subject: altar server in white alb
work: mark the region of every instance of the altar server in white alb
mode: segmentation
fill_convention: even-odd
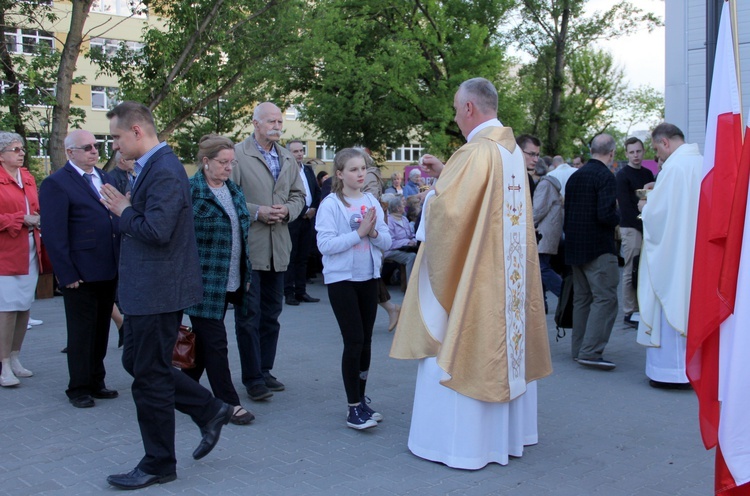
[[[703,159],[696,144],[685,144],[683,131],[671,124],[663,122],[652,131],[652,146],[663,165],[653,189],[648,193],[647,200],[641,200],[643,228],[643,245],[640,257],[637,294],[640,313],[637,342],[647,347],[646,373],[652,387],[672,389],[689,388],[685,362],[686,358],[687,327]]]
[[[521,457],[524,446],[537,443],[537,397],[536,380],[551,374],[551,363],[527,175],[521,150],[516,144],[513,131],[497,120],[497,91],[489,80],[477,78],[463,82],[454,97],[455,120],[468,143],[459,149],[445,165],[431,155],[423,157],[423,170],[439,177],[434,191],[428,195],[417,236],[422,242],[410,279],[391,353],[393,358],[420,359],[408,446],[414,455],[460,469],[479,469],[492,462],[506,465],[510,456]]]

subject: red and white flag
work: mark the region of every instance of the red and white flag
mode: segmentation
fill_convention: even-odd
[[[738,278],[741,258],[750,256],[750,239],[744,244],[747,203],[748,176],[740,167],[743,135],[738,75],[730,24],[729,5],[725,1],[720,22],[707,122],[703,177],[699,205],[695,253],[687,337],[687,373],[699,400],[699,415],[702,438],[707,450],[721,443],[721,450],[717,449],[716,493],[744,484],[750,480],[735,474],[732,462],[723,463],[729,456],[750,469],[750,458],[743,461],[734,457],[738,450],[731,448],[732,456],[726,450],[733,439],[734,414],[726,408],[739,398],[729,399],[739,380],[744,381],[739,371],[731,368],[733,350],[727,349],[741,334],[729,329],[729,325],[736,326],[738,313],[728,323],[722,324],[734,311],[743,277]],[[750,276],[750,258],[745,266]],[[731,482],[726,480],[726,472],[732,475]],[[750,346],[740,351],[749,354]],[[722,408],[719,401],[728,401]],[[743,254],[742,245],[749,249]],[[722,444],[720,437],[729,444]],[[750,448],[744,440],[744,447]]]
[[[720,342],[718,399],[721,404],[718,432],[718,442],[716,458],[716,493],[728,496],[750,495],[750,423],[747,416],[750,411],[750,315],[750,305],[742,303],[750,301],[750,222],[743,222],[749,218],[748,187],[750,180],[750,126],[746,130],[742,155],[740,161],[735,192],[735,203],[731,213],[730,227],[719,286],[719,294],[727,301],[732,299],[740,304],[734,305],[734,312],[720,325]],[[732,271],[731,263],[738,258],[738,269]]]

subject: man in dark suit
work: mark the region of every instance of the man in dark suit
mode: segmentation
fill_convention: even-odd
[[[566,185],[564,230],[566,264],[573,266],[574,296],[572,347],[572,356],[581,365],[606,370],[615,369],[615,364],[602,356],[609,339],[618,310],[617,291],[619,272],[615,242],[615,227],[620,222],[616,206],[616,180],[609,168],[613,161],[616,144],[610,135],[602,134],[594,137],[591,143],[591,160],[570,177]]]
[[[90,132],[76,129],[67,136],[64,143],[68,160],[64,167],[45,179],[41,185],[39,194],[41,213],[44,223],[44,241],[63,295],[66,316],[69,383],[66,393],[72,406],[86,408],[95,406],[94,398],[107,399],[118,397],[117,391],[107,389],[104,381],[106,373],[104,363],[108,342],[110,317],[115,297],[120,237],[117,218],[101,203],[98,191],[103,184],[112,184],[110,176],[96,167],[99,158],[98,143]]]
[[[297,305],[301,302],[317,302],[321,300],[306,294],[307,262],[314,237],[314,218],[321,199],[321,191],[311,167],[303,164],[304,154],[304,144],[298,140],[294,140],[287,143],[287,148],[293,155],[299,167],[299,172],[305,191],[305,205],[299,217],[288,224],[292,245],[289,265],[285,274],[285,281],[284,290],[286,305]]]
[[[189,415],[200,428],[203,438],[192,455],[197,460],[209,453],[218,441],[222,427],[228,423],[233,409],[212,396],[207,390],[172,366],[171,358],[184,308],[202,301],[201,273],[195,237],[189,182],[182,164],[165,142],[159,142],[151,113],[147,107],[135,102],[123,102],[107,113],[115,152],[119,149],[124,159],[134,159],[136,176],[130,195],[124,196],[112,185],[104,185],[101,191],[103,203],[119,218],[122,237],[120,264],[119,301],[125,314],[123,366],[134,377],[132,391],[146,455],[130,473],[109,476],[107,480],[113,486],[124,489],[135,489],[176,479],[174,408]]]

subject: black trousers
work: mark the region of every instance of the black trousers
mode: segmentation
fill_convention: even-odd
[[[342,375],[348,403],[352,404],[360,402],[365,393],[366,377],[370,367],[372,334],[377,312],[378,280],[373,279],[366,281],[357,282],[351,281],[342,281],[327,285],[330,302],[340,328],[344,346],[341,365]]]
[[[189,377],[198,382],[205,370],[214,396],[226,403],[235,406],[240,405],[240,401],[232,380],[228,358],[228,344],[226,330],[223,319],[211,319],[200,317],[190,316],[191,323],[196,337],[196,345],[195,368],[182,370]]]
[[[176,473],[176,462],[174,442],[175,434],[175,409],[190,416],[199,427],[206,425],[219,411],[223,403],[212,396],[210,392],[171,365],[172,354],[182,316],[182,311],[151,315],[126,315],[124,322],[124,348],[122,360],[125,370],[133,377],[132,392],[145,451],[145,455],[137,467],[149,474],[164,475]]]
[[[243,305],[235,305],[235,328],[242,373],[242,381],[245,387],[249,388],[256,384],[264,384],[264,376],[270,373],[274,365],[280,328],[278,320],[283,307],[283,295],[284,273],[272,270],[266,271],[252,270],[252,277],[249,290],[245,294]]]
[[[90,394],[105,387],[105,374],[104,360],[107,351],[111,314],[114,303],[117,279],[107,281],[88,282],[80,284],[78,288],[62,288],[67,328],[67,359],[69,375],[69,382],[66,394],[71,399]]]
[[[292,245],[290,256],[290,262],[285,273],[284,284],[284,296],[301,296],[306,293],[307,264],[314,236],[313,220],[300,217],[288,224]]]

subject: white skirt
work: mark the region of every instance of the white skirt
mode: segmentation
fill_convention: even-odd
[[[509,456],[522,457],[524,446],[536,444],[538,440],[537,421],[537,391],[536,382],[529,383],[525,394],[508,403],[491,403],[470,398],[440,384],[439,380],[447,375],[437,364],[435,358],[420,359],[408,445],[412,453],[422,458],[443,463],[449,467],[463,469],[479,469],[492,462],[507,466]]]
[[[30,232],[29,237],[29,273],[25,275],[11,276],[0,276],[0,311],[7,312],[29,310],[34,299],[38,277],[38,264],[34,236]]]
[[[688,379],[686,375],[686,347],[687,339],[681,335],[667,322],[663,312],[660,312],[661,326],[660,343],[661,347],[647,347],[646,367],[645,371],[647,376],[654,381],[673,383],[687,383]]]

